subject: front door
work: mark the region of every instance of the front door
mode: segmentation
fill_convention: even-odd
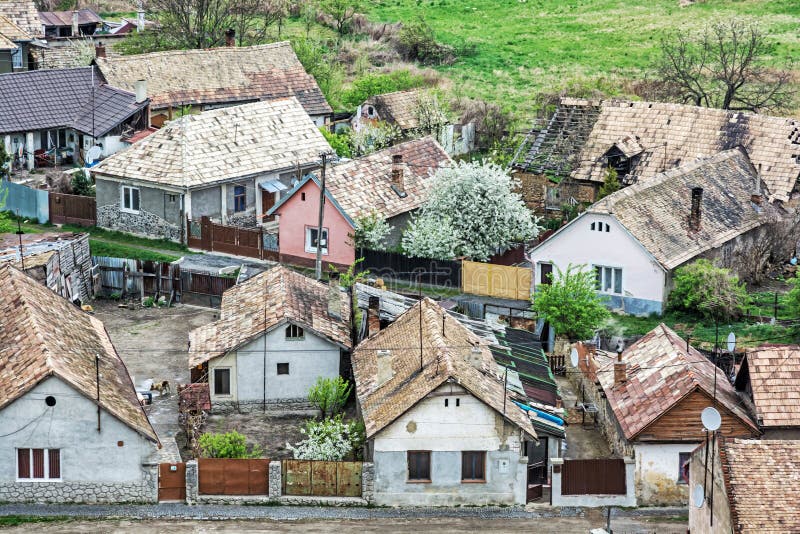
[[[275,197],[275,193],[261,189],[262,211],[262,222],[267,222],[274,221],[274,215],[268,217],[267,213],[276,203]]]

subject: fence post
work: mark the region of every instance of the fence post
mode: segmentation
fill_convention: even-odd
[[[186,463],[185,475],[186,485],[186,504],[196,504],[198,500],[198,465],[197,460],[191,460]]]
[[[274,460],[276,461],[270,461],[268,468],[268,495],[270,499],[274,499],[276,500],[280,498],[282,493],[282,478],[281,461]]]
[[[550,461],[552,467],[551,486],[551,491],[550,502],[551,506],[560,506],[562,489],[562,471],[564,462],[564,458],[551,458]]]

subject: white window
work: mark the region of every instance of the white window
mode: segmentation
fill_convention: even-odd
[[[622,269],[620,268],[601,266],[595,266],[596,280],[596,286],[598,291],[605,293],[622,294]]]
[[[122,186],[121,191],[122,195],[121,204],[121,212],[138,213],[140,209],[140,192],[138,188],[127,186]]]
[[[317,253],[318,235],[318,228],[314,227],[306,227],[305,250],[308,253]],[[328,229],[323,228],[321,244],[323,254],[328,254]]]
[[[17,451],[17,479],[29,481],[50,480],[61,480],[60,459],[60,449],[47,449],[19,448]]]

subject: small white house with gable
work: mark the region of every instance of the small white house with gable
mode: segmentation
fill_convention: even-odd
[[[528,416],[504,391],[502,375],[487,345],[430,299],[426,298],[399,316],[394,323],[361,343],[353,353],[353,367],[359,408],[365,423],[367,442],[366,458],[374,463],[374,503],[381,505],[448,506],[455,505],[520,504],[526,503],[527,473],[526,443],[536,443],[536,433]]]
[[[227,290],[222,296],[220,320],[191,331],[189,363],[194,380],[208,381],[212,411],[219,412],[232,410],[247,411],[269,407],[298,408],[307,401],[308,392],[320,377],[335,378],[343,371],[343,357],[351,348],[349,321],[350,307],[348,295],[341,291],[336,279],[328,286],[281,266],[277,266]]]
[[[669,171],[641,183],[631,185],[600,200],[531,251],[529,257],[534,270],[535,286],[549,283],[550,277],[572,265],[595,270],[598,292],[604,295],[608,306],[630,314],[643,315],[662,312],[671,287],[674,270],[697,258],[707,258],[736,271],[738,254],[747,252],[742,248],[752,239],[757,239],[762,226],[779,218],[780,210],[769,203],[764,186],[744,150],[732,149]]]
[[[100,322],[22,272],[8,265],[0,266],[0,375],[0,502],[155,502],[158,498],[158,465],[155,456],[160,443],[139,401],[129,374]]]

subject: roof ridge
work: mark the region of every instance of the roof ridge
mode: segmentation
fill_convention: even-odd
[[[169,56],[192,55],[200,54],[210,52],[217,52],[221,51],[228,52],[247,52],[253,50],[261,50],[271,48],[279,48],[288,46],[293,50],[289,40],[277,42],[246,46],[221,46],[206,48],[199,48],[180,50],[170,50],[153,52],[108,58],[95,58],[111,66],[115,62],[119,63],[139,60],[144,56],[150,58],[160,56]]]
[[[29,311],[34,306],[28,299],[30,292],[24,287],[20,285],[20,279],[16,276],[29,276],[25,273],[8,264],[4,266],[0,267],[0,270],[5,269],[16,292],[24,310],[26,311],[26,320],[35,325],[34,333],[44,353],[46,353],[45,362],[50,374],[54,374],[54,366],[51,360],[52,356],[52,352],[41,333],[41,327],[49,328],[49,325],[40,325],[35,314]]]

